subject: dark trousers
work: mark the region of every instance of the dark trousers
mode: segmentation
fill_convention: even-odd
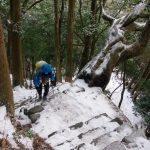
[[[44,84],[44,92],[43,97],[44,95],[44,97],[48,95],[49,89],[49,81],[48,83]],[[40,97],[42,96],[42,86],[43,84],[41,83],[40,82],[38,89],[37,87],[37,91]]]

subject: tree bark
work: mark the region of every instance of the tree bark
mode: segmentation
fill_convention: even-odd
[[[11,83],[9,71],[9,69],[7,57],[5,45],[4,40],[4,38],[1,19],[0,17],[0,67],[1,65],[0,74],[0,103],[5,104],[8,112],[13,116],[14,116],[14,106],[13,95]]]
[[[54,6],[55,20],[55,58],[56,62],[55,60],[56,72],[56,77],[58,81],[61,81],[61,69],[60,56],[61,58],[60,54],[61,56],[60,43],[60,29],[59,10],[58,0],[54,0]]]
[[[12,68],[13,82],[13,86],[21,85],[22,87],[23,83],[23,64],[22,55],[21,44],[20,31],[21,19],[21,15],[20,0],[11,0],[12,7],[11,5],[12,11],[11,9],[12,15],[12,34],[11,38],[12,42]]]
[[[74,18],[74,14],[75,0],[69,0],[68,10],[69,8],[68,15],[68,29],[67,44],[67,56],[66,71],[66,76],[65,81],[70,82],[72,81],[72,77],[73,67],[72,59],[73,43],[73,34]]]

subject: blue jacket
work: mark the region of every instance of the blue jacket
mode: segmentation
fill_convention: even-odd
[[[40,82],[40,77],[44,74],[48,74],[50,79],[53,81],[54,80],[54,76],[51,65],[49,64],[43,64],[37,71],[34,76],[33,81],[33,82],[35,86],[35,87],[39,87],[38,86]]]

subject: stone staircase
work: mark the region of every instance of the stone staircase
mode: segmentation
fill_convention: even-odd
[[[120,121],[122,120],[118,118],[113,118],[109,117],[105,112],[104,114],[100,114],[96,116],[95,116],[88,120],[84,122],[79,122],[71,126],[70,126],[66,129],[60,131],[56,131],[48,135],[48,142],[51,143],[52,147],[56,150],[125,150],[125,145],[122,141],[123,138],[130,135],[133,131],[133,129],[130,123]]]

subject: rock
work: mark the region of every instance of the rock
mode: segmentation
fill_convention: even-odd
[[[134,143],[135,138],[138,137],[142,137],[146,138],[145,135],[144,130],[141,129],[141,130],[134,131],[131,135],[127,136],[125,136],[122,140],[122,142],[124,142],[128,144],[130,143]]]
[[[27,114],[30,115],[37,113],[38,113],[44,110],[44,108],[40,105],[38,105],[28,110]]]
[[[103,149],[104,150],[126,150],[125,146],[120,142],[118,141],[116,141],[112,143]]]
[[[127,134],[125,135],[131,135],[131,134],[133,131],[132,125],[131,127],[128,123],[125,123],[121,125],[114,130],[118,132],[118,133],[122,133],[123,132]]]
[[[69,127],[72,131],[72,129],[77,129],[82,127],[83,126],[83,122],[80,122],[74,125]]]
[[[32,123],[36,123],[34,122],[38,121],[36,120],[40,118],[40,114],[31,114],[33,115],[29,115],[29,117]]]
[[[110,122],[116,122],[120,125],[124,124],[123,123],[123,119],[122,121],[121,119],[117,117]]]
[[[146,130],[145,128],[145,134],[147,138],[150,138],[150,126],[147,126]]]

